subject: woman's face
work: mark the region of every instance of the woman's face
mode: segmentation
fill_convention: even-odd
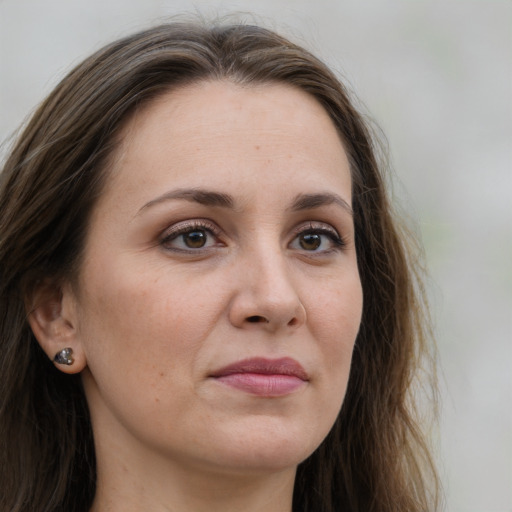
[[[173,465],[211,471],[262,471],[292,469],[318,446],[329,431],[341,407],[349,374],[352,352],[361,317],[362,294],[357,265],[351,209],[351,179],[346,154],[333,125],[323,108],[305,93],[284,85],[239,86],[225,82],[207,82],[163,95],[135,114],[126,127],[104,192],[93,212],[77,292],[72,297],[77,344],[87,363],[83,376],[99,456],[160,457]]]

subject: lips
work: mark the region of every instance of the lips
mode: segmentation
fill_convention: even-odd
[[[211,377],[220,383],[235,389],[255,395],[267,397],[275,397],[287,395],[302,388],[309,379],[307,373],[299,363],[291,358],[270,359],[262,358],[252,358],[233,363],[214,372]]]

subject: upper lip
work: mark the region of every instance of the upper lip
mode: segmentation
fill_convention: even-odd
[[[251,373],[267,375],[282,375],[293,376],[305,381],[309,380],[308,374],[302,366],[297,361],[290,357],[286,357],[275,359],[271,359],[260,357],[241,360],[228,365],[212,373],[210,377],[219,377],[242,373]]]

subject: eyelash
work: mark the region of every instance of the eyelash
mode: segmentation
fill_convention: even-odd
[[[317,254],[326,254],[343,249],[346,245],[345,241],[334,228],[324,224],[317,224],[313,222],[310,222],[306,225],[301,225],[295,230],[293,239],[291,243],[299,239],[300,236],[312,235],[327,236],[333,245],[332,247],[318,251],[308,251],[307,249],[303,249],[306,253]]]
[[[222,232],[215,224],[210,222],[205,219],[197,219],[199,220],[189,221],[173,226],[164,233],[159,242],[159,244],[167,250],[176,252],[196,254],[202,251],[208,250],[210,247],[201,246],[196,248],[188,247],[172,247],[170,244],[175,241],[181,236],[197,232],[207,233],[205,244],[208,244],[208,238],[212,237],[216,240],[215,245],[225,245],[217,241],[222,236]],[[318,250],[298,249],[310,254],[327,254],[342,249],[346,246],[346,242],[338,233],[334,228],[327,227],[325,224],[316,224],[311,222],[306,225],[302,225],[295,229],[293,238],[289,245],[290,246],[302,236],[312,235],[327,236],[334,247],[317,251]]]
[[[160,245],[169,250],[186,253],[196,253],[199,251],[209,249],[204,247],[194,248],[180,248],[167,246],[176,240],[181,236],[195,232],[203,232],[207,233],[206,242],[212,235],[214,239],[218,239],[222,233],[220,229],[214,224],[204,219],[199,220],[189,221],[173,226],[165,232],[160,241]]]

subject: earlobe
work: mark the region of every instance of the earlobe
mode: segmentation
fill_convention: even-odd
[[[28,321],[33,332],[40,345],[49,358],[53,361],[57,368],[65,373],[78,373],[85,368],[86,362],[78,334],[77,325],[76,303],[70,285],[59,286],[54,283],[44,282],[37,286],[27,305],[28,315]]]

